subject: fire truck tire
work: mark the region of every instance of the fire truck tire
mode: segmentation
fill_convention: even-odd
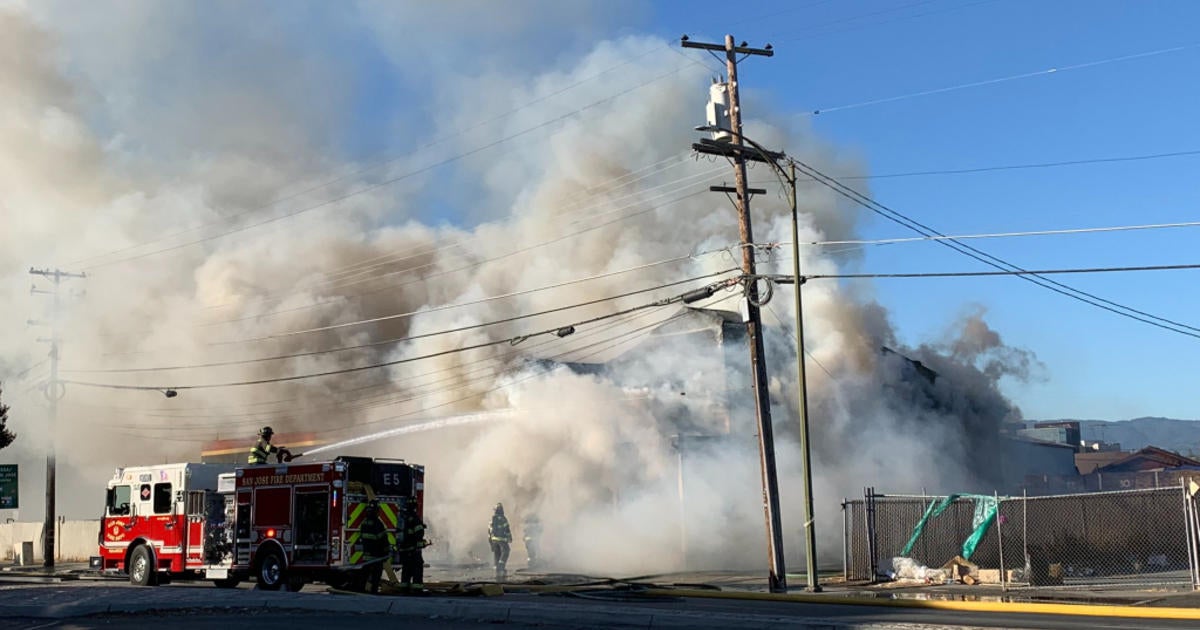
[[[153,586],[157,584],[158,578],[152,550],[147,545],[140,545],[133,550],[130,559],[128,573],[131,584],[139,586]]]
[[[268,590],[272,591],[279,590],[285,582],[284,560],[278,551],[269,550],[259,559],[256,574],[257,587],[262,590]]]
[[[218,588],[226,589],[235,588],[239,585],[240,579],[236,577],[228,577],[230,578],[217,579],[213,580],[213,584]]]

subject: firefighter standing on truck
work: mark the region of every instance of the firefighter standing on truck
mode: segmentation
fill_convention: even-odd
[[[407,497],[404,502],[397,539],[401,566],[401,589],[415,593],[423,592],[423,573],[424,563],[422,549],[430,544],[425,538],[426,527],[417,513],[417,505],[415,497]]]
[[[364,517],[360,527],[360,538],[362,542],[365,561],[366,579],[366,586],[370,593],[378,593],[384,567],[384,563],[390,555],[390,549],[387,530],[379,516],[379,502],[374,499],[368,502]]]
[[[269,426],[265,426],[258,432],[259,438],[250,451],[248,461],[249,465],[267,464],[269,455],[279,453],[281,449],[275,446],[270,443],[273,435],[273,429]]]
[[[509,555],[512,538],[510,526],[501,503],[496,504],[492,519],[488,529],[489,541],[494,558],[494,562],[497,582],[506,578],[506,565]]]

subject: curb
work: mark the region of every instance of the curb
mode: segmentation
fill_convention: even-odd
[[[787,594],[676,589],[648,589],[640,592],[648,595],[680,597],[787,602],[837,605],[906,608],[988,613],[1008,613],[1098,617],[1180,620],[1200,620],[1200,608],[1144,607],[1108,605],[1010,602],[992,602],[898,599],[875,599],[809,594]]]

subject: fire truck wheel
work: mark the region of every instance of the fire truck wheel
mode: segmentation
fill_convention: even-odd
[[[156,584],[157,580],[157,573],[154,566],[153,554],[149,548],[145,545],[140,545],[132,552],[128,574],[131,583],[138,586],[151,586]]]
[[[277,551],[271,550],[266,552],[259,562],[258,570],[256,574],[258,588],[262,590],[279,590],[283,584],[285,579],[284,570],[284,561],[281,555]]]

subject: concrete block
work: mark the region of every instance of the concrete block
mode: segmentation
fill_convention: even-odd
[[[33,541],[22,541],[24,542],[14,543],[13,548],[13,552],[14,564],[21,566],[30,566],[35,564],[34,549]]]
[[[978,581],[982,584],[999,584],[1001,579],[1001,574],[999,569],[981,569],[978,570]]]

